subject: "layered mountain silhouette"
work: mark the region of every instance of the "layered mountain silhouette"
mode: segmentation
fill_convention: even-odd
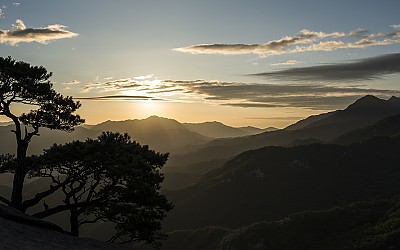
[[[277,130],[277,128],[271,127],[265,128],[267,129],[262,129],[250,126],[244,127],[240,127],[236,128],[228,126],[220,122],[214,121],[215,122],[193,123],[183,123],[184,126],[190,130],[195,132],[206,136],[212,138],[219,138],[240,137],[250,135],[259,134],[263,132],[268,132]]]
[[[174,210],[168,215],[165,225],[169,230],[198,228],[212,225],[233,228],[250,224],[262,220],[274,220],[283,218],[290,214],[306,210],[325,209],[351,202],[391,196],[400,192],[400,156],[398,152],[400,145],[400,137],[376,137],[364,142],[350,145],[316,144],[291,147],[276,147],[272,146],[245,152],[228,161],[222,168],[213,171],[203,176],[198,183],[186,189],[168,192],[167,195],[175,205]]]
[[[37,154],[54,143],[64,143],[75,139],[83,140],[88,137],[95,137],[102,131],[127,132],[137,141],[159,151],[172,153],[165,171],[164,191],[175,207],[168,215],[164,224],[164,230],[174,231],[163,249],[179,249],[182,245],[186,249],[285,249],[283,245],[290,249],[295,245],[308,249],[318,249],[332,241],[334,249],[342,249],[344,245],[350,249],[387,249],[398,246],[399,216],[399,200],[396,196],[400,191],[400,156],[397,151],[400,147],[400,99],[395,97],[385,100],[372,96],[365,96],[344,109],[309,117],[280,130],[266,131],[255,128],[233,128],[217,122],[209,122],[198,124],[182,124],[174,120],[153,116],[143,120],[109,121],[100,124],[77,127],[73,133],[45,130],[41,130],[41,135],[33,140],[30,146],[30,153]],[[1,124],[0,129],[0,153],[13,153],[15,145],[11,124]],[[104,223],[81,229],[83,235],[100,239],[108,238],[112,233],[112,227]],[[25,187],[24,197],[31,197],[49,185],[45,179],[30,180]],[[10,191],[10,176],[1,175],[0,192],[6,196]],[[63,214],[51,218],[53,222],[64,227],[68,224]],[[56,194],[45,201],[49,204],[57,204],[59,200]],[[285,240],[272,241],[279,233]],[[301,241],[304,237],[310,237],[319,240]],[[28,212],[44,209],[38,205]],[[285,245],[286,239],[290,239],[291,245]],[[329,224],[329,231],[322,229]],[[384,227],[390,225],[390,230]]]
[[[187,145],[193,145],[204,144],[212,139],[187,129],[183,124],[182,124],[172,119],[163,118],[155,116],[150,117],[142,120],[112,121],[108,121],[94,126],[90,128],[91,130],[100,131],[127,132],[135,140],[142,144],[149,145],[152,149],[163,152],[173,152],[178,149]]]
[[[400,115],[396,115],[384,119],[371,126],[364,128],[352,131],[339,137],[332,141],[338,144],[348,144],[360,142],[367,139],[378,136],[393,136],[400,135]]]
[[[123,133],[127,133],[135,140],[144,145],[149,145],[152,149],[162,152],[169,152],[173,154],[185,152],[190,144],[191,147],[202,145],[214,139],[208,136],[217,136],[220,132],[223,137],[227,136],[246,135],[254,134],[265,131],[265,129],[260,129],[252,127],[246,127],[236,128],[228,126],[218,122],[208,122],[197,124],[182,124],[175,120],[154,116],[140,120],[139,119],[122,121],[108,121],[95,125],[85,125],[76,127],[74,131],[70,133],[46,129],[40,129],[40,136],[33,138],[28,149],[28,154],[41,154],[44,149],[48,148],[54,144],[63,144],[75,140],[79,140],[83,141],[87,138],[95,138],[103,131],[117,131]],[[176,189],[190,185],[198,179],[203,173],[223,165],[224,161],[208,165],[206,169],[193,165],[194,173],[184,173],[180,171],[170,171],[165,174],[165,180],[163,186],[168,189]],[[12,131],[15,127],[7,122],[1,124],[0,129],[0,154],[10,153],[14,155],[16,148],[15,137]],[[10,186],[10,178],[0,176],[0,182]]]
[[[334,114],[339,111],[331,111],[333,112],[324,113],[316,115],[313,115],[299,121],[286,127],[285,130],[295,130],[302,129],[313,123],[322,119],[328,118],[330,116]]]
[[[28,154],[41,154],[43,149],[48,148],[54,143],[61,144],[75,140],[84,140],[87,138],[95,138],[103,131],[117,131],[123,133],[127,133],[135,140],[144,145],[149,145],[152,149],[163,152],[179,152],[184,151],[187,145],[200,145],[208,142],[214,139],[220,133],[222,137],[242,136],[260,133],[267,130],[272,130],[275,128],[261,129],[249,127],[234,128],[218,122],[208,122],[197,124],[182,124],[175,120],[154,116],[145,119],[139,120],[140,119],[121,121],[108,121],[95,125],[85,125],[76,127],[74,131],[70,133],[45,129],[40,129],[40,136],[34,138],[30,144]],[[15,135],[11,132],[14,127],[10,122],[5,122],[0,124],[0,154],[9,153],[15,153]]]
[[[340,136],[357,129],[365,128],[374,124],[387,117],[400,114],[400,98],[393,97],[388,100],[380,99],[374,96],[367,95],[347,107],[346,109],[310,117],[284,129],[270,132],[265,132],[260,134],[238,138],[214,140],[202,146],[193,147],[191,152],[183,154],[171,156],[169,163],[171,172],[175,169],[181,169],[185,166],[196,164],[201,165],[203,161],[205,166],[209,161],[214,160],[225,161],[234,156],[242,152],[267,146],[283,146],[297,144],[306,144],[318,142],[329,142]],[[188,172],[192,172],[189,168]]]
[[[28,154],[41,154],[44,149],[48,148],[54,144],[54,143],[61,144],[75,140],[84,140],[89,137],[94,138],[100,133],[97,131],[93,131],[83,127],[77,127],[74,131],[70,133],[54,130],[45,129],[41,128],[39,132],[40,136],[35,136],[30,142],[28,150]],[[5,126],[0,126],[0,154],[15,154],[16,148],[15,134],[11,131],[14,130],[14,125],[9,125]]]

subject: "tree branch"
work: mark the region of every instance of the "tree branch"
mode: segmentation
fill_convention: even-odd
[[[0,196],[0,201],[9,206],[11,206],[11,201],[2,196]]]
[[[59,205],[55,207],[33,214],[32,216],[42,219],[46,217],[50,216],[63,211],[69,210],[73,208],[84,207],[88,207],[102,201],[102,199],[96,199],[89,202],[79,202],[75,204],[69,204]]]
[[[94,193],[97,186],[99,185],[100,181],[98,178],[95,183],[95,184],[92,185],[90,190],[86,199],[86,202],[90,201],[92,198]]]
[[[52,194],[62,187],[64,184],[65,186],[65,182],[63,182],[55,186],[50,185],[50,189],[40,193],[37,193],[34,198],[30,199],[31,200],[26,200],[22,203],[22,207],[23,211],[26,211],[26,209],[33,206],[37,204],[44,198]]]
[[[98,221],[106,219],[106,217],[104,216],[97,216],[95,219],[91,220],[83,220],[79,222],[79,226],[86,224],[90,224],[95,223]]]
[[[26,126],[25,129],[25,136],[24,141],[25,139],[28,143],[32,138],[34,136],[39,136],[39,127],[37,126],[33,126],[34,130],[33,132],[28,132]]]

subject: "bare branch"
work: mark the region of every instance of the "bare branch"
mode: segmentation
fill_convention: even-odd
[[[96,199],[89,202],[79,202],[75,204],[69,204],[59,205],[55,207],[33,214],[32,216],[42,219],[49,216],[53,215],[60,212],[72,209],[72,208],[87,207],[94,205],[102,201],[102,199]]]
[[[39,128],[37,126],[33,126],[34,130],[33,132],[29,132],[28,133],[27,128],[25,125],[25,139],[23,139],[29,142],[32,138],[34,136],[39,136]]]
[[[44,198],[52,194],[61,188],[66,183],[62,183],[55,186],[51,185],[50,184],[50,189],[40,193],[37,193],[34,198],[30,199],[31,200],[26,200],[22,203],[22,207],[23,211],[26,211],[26,209],[33,206],[37,204]]]
[[[2,196],[0,196],[0,201],[9,206],[11,206],[11,201]]]
[[[100,181],[98,178],[93,186],[92,184],[92,186],[89,193],[88,194],[87,198],[86,199],[87,202],[91,200],[93,195],[95,192],[95,190],[100,183]]]
[[[79,224],[79,226],[86,224],[90,224],[98,222],[98,221],[108,219],[104,216],[97,216],[95,219],[89,220],[88,219],[80,221]]]

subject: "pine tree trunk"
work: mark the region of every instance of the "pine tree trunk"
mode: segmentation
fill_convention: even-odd
[[[14,209],[22,210],[22,198],[24,181],[26,173],[26,168],[25,163],[27,148],[28,146],[26,142],[22,141],[18,141],[17,152],[17,160],[13,183],[13,188],[12,192],[11,201],[12,207],[16,208]]]
[[[70,227],[71,235],[74,236],[79,237],[79,219],[78,221],[79,215],[76,208],[74,208],[70,210]]]

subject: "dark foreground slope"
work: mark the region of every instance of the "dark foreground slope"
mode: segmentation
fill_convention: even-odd
[[[114,249],[132,249],[132,247],[101,242],[91,239],[73,237],[62,232],[56,225],[27,216],[20,212],[0,204],[0,249],[8,249],[12,250],[16,249],[37,250],[68,250],[72,249],[76,250],[107,249],[113,250]]]
[[[289,214],[307,210],[324,209],[356,201],[385,197],[395,194],[400,193],[400,137],[388,138],[378,137],[361,143],[345,146],[325,144],[316,144],[286,148],[282,147],[266,147],[261,149],[244,152],[226,163],[224,167],[209,173],[202,178],[200,182],[186,189],[168,192],[167,197],[174,203],[175,207],[167,216],[165,225],[167,230],[190,229],[208,226],[239,227],[263,220],[274,220],[283,218]]]
[[[269,249],[290,250],[383,250],[400,249],[400,201],[399,197],[388,199],[354,203],[340,207],[317,211],[307,211],[291,215],[280,221],[260,222],[233,230],[220,227],[212,227],[190,230],[175,231],[170,234],[168,239],[163,245],[162,250],[184,249],[189,250],[247,250],[252,249],[265,250]]]

